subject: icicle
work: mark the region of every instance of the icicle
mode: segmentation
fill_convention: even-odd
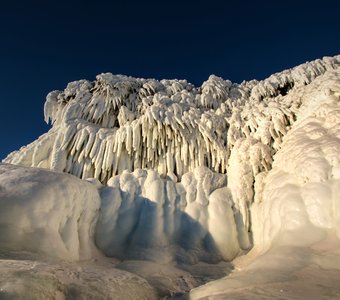
[[[294,124],[310,92],[304,84],[314,84],[315,91],[323,91],[316,78],[338,72],[339,57],[317,60],[271,76],[263,81],[253,81],[235,84],[213,75],[197,89],[186,81],[172,80],[145,80],[107,73],[98,75],[95,82],[80,81],[69,84],[63,92],[56,91],[49,94],[45,106],[45,119],[53,121],[53,127],[44,143],[37,141],[7,158],[7,162],[58,168],[84,176],[88,174],[99,176],[98,178],[105,181],[108,177],[127,168],[132,170],[138,167],[154,167],[163,173],[173,169],[179,177],[185,172],[199,166],[205,166],[223,173],[227,167],[228,156],[241,138],[256,139],[269,147],[262,150],[261,163],[251,171],[254,173],[271,168],[271,157],[280,147],[283,138]],[[172,156],[172,162],[167,156]]]

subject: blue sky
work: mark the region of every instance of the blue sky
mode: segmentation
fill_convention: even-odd
[[[323,1],[318,3],[310,1],[195,1],[91,1],[13,1],[1,4],[0,15],[0,86],[1,90],[0,147],[0,159],[10,152],[34,140],[50,128],[43,122],[43,105],[48,91],[64,88],[68,82],[80,79],[94,80],[96,74],[106,72],[142,77],[186,79],[199,86],[211,73],[236,82],[253,79],[263,79],[273,73],[323,56],[340,54],[340,6],[339,1]]]

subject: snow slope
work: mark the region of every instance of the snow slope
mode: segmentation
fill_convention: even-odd
[[[328,268],[319,250],[311,251],[312,247],[332,238],[332,246],[327,250],[338,260],[336,237],[340,238],[340,181],[340,56],[323,58],[273,75],[263,81],[253,81],[236,84],[213,75],[200,87],[196,87],[184,80],[167,80],[141,79],[107,73],[98,75],[95,82],[83,80],[70,83],[64,91],[55,91],[49,94],[45,106],[45,118],[53,123],[51,130],[29,145],[9,155],[0,167],[0,201],[2,206],[0,222],[0,248],[10,256],[18,251],[28,251],[40,260],[47,257],[72,261],[107,256],[122,259],[141,260],[170,265],[204,262],[232,261],[239,271],[226,278],[193,291],[192,295],[195,299],[211,295],[222,298],[235,288],[241,289],[252,283],[248,274],[264,273],[266,260],[270,269],[261,283],[267,283],[285,269],[279,266],[287,253],[297,253],[291,264],[303,261],[307,267],[310,261],[304,259],[304,253],[312,253],[309,257],[321,260],[320,266]],[[133,271],[138,274],[147,274],[139,269],[142,264],[133,264]],[[245,277],[233,286],[233,276]],[[171,274],[183,274],[177,270]],[[78,178],[62,173],[71,173]],[[247,255],[239,256],[251,249]]]

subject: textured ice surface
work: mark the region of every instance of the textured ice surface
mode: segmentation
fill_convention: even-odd
[[[29,168],[5,164],[0,164],[0,250],[5,251],[27,251],[40,253],[44,256],[72,260],[87,259],[92,257],[96,251],[93,241],[93,237],[100,207],[100,198],[97,190],[92,184],[80,180],[72,176],[41,169]]]
[[[46,299],[122,299],[132,300],[137,299],[149,300],[158,299],[156,291],[150,286],[146,280],[134,274],[114,268],[115,265],[90,262],[73,264],[64,262],[50,262],[48,263],[34,260],[18,259],[20,260],[8,259],[0,259],[0,299],[23,299],[27,300]]]
[[[340,193],[340,74],[338,71],[326,74],[291,96],[302,99],[302,105],[298,114],[298,118],[294,125],[284,138],[280,149],[273,158],[272,169],[255,177],[255,198],[251,208],[252,229],[254,241],[254,247],[247,256],[238,258],[234,263],[239,272],[191,291],[191,299],[202,299],[208,296],[215,299],[275,299],[279,298],[296,299],[339,299],[340,295],[339,283],[340,269],[339,217]]]
[[[256,203],[252,206],[253,228],[255,244],[268,247],[279,233],[290,232],[304,229],[306,233],[296,240],[289,240],[289,243],[304,243],[310,239],[313,240],[313,234],[317,232],[317,228],[334,229],[340,239],[339,207],[340,203],[340,117],[340,72],[334,72],[325,75],[305,88],[302,95],[305,99],[298,119],[291,130],[285,137],[280,149],[274,157],[274,162],[272,168],[257,184]]]
[[[103,250],[106,255],[122,258],[144,259],[167,262],[173,260],[193,263],[200,260],[213,262],[221,259],[230,260],[234,258],[240,250],[240,245],[239,241],[246,233],[243,226],[237,226],[234,215],[233,206],[229,191],[226,187],[226,175],[217,174],[204,167],[196,168],[194,172],[185,174],[180,183],[174,182],[170,177],[162,179],[157,172],[150,170],[137,170],[132,173],[126,172],[109,180],[106,186],[101,189],[101,212],[97,227],[96,242],[99,248]]]
[[[0,248],[9,251],[22,250],[40,254],[44,256],[71,260],[88,259],[100,255],[94,244],[106,255],[126,259],[144,259],[165,263],[173,261],[195,263],[199,261],[216,262],[222,260],[232,260],[240,251],[239,238],[247,234],[242,226],[237,227],[231,201],[226,195],[230,194],[226,186],[226,175],[216,174],[203,167],[195,169],[195,172],[185,174],[182,179],[182,183],[175,182],[170,178],[163,179],[154,171],[137,170],[132,173],[126,172],[109,180],[107,186],[103,186],[96,180],[83,181],[70,175],[42,169],[24,167],[0,163],[0,203],[2,208],[0,212]]]
[[[109,178],[126,170],[131,171],[139,168],[156,170],[161,174],[173,173],[179,178],[188,171],[192,171],[199,166],[205,166],[219,173],[226,173],[230,153],[235,145],[241,139],[251,137],[265,145],[251,157],[257,166],[257,160],[262,160],[256,172],[269,168],[268,147],[274,151],[278,149],[282,139],[296,119],[302,99],[285,96],[301,88],[326,72],[338,68],[339,57],[326,57],[274,75],[263,81],[253,81],[236,84],[213,75],[200,87],[196,87],[184,80],[167,80],[141,79],[107,73],[98,75],[94,82],[82,80],[69,83],[65,90],[51,92],[47,97],[45,105],[45,119],[54,125],[50,131],[31,144],[8,156],[4,161],[11,163],[48,168],[73,174],[81,178],[94,177],[105,183]]]
[[[139,79],[110,73],[98,75],[94,82],[83,80],[70,83],[64,91],[55,91],[49,94],[45,106],[45,118],[54,124],[50,131],[29,145],[8,155],[0,169],[0,201],[2,206],[0,222],[0,246],[5,252],[28,251],[36,255],[73,260],[98,257],[98,253],[123,259],[148,260],[148,266],[159,263],[166,264],[229,261],[253,247],[246,256],[238,257],[234,263],[241,270],[230,277],[191,292],[194,298],[212,295],[223,298],[227,294],[237,297],[228,288],[249,288],[249,284],[268,284],[283,272],[281,284],[289,274],[309,278],[313,284],[317,281],[308,270],[289,267],[294,265],[306,267],[312,261],[321,259],[320,268],[330,268],[320,248],[310,250],[332,233],[334,237],[328,251],[336,262],[339,258],[336,239],[340,237],[340,81],[339,56],[323,58],[273,75],[260,82],[255,80],[236,84],[213,75],[200,87],[196,87],[184,80],[169,80]],[[123,264],[127,268],[151,278],[150,274],[140,271],[144,263]],[[30,167],[39,167],[72,174],[81,179],[68,175]],[[281,267],[290,254],[291,259],[286,268]],[[260,274],[256,280],[250,280],[254,274]],[[280,298],[274,292],[267,297]],[[241,276],[235,286],[234,276]],[[185,284],[194,286],[190,278]],[[325,292],[319,289],[321,298]],[[327,272],[319,275],[327,277]]]

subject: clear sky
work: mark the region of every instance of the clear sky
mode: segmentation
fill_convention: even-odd
[[[127,0],[97,1],[48,1],[23,1],[10,0],[0,2],[0,86],[1,90],[0,147],[0,159],[10,152],[34,140],[50,128],[43,122],[43,106],[46,94],[52,90],[64,88],[68,82],[80,79],[94,80],[96,74],[107,72],[141,77],[186,79],[199,86],[211,73],[236,82],[253,79],[263,79],[273,73],[320,57],[340,54],[340,1],[302,1],[296,0],[274,1],[217,1],[213,0],[199,1],[172,0],[164,1],[131,1]]]

